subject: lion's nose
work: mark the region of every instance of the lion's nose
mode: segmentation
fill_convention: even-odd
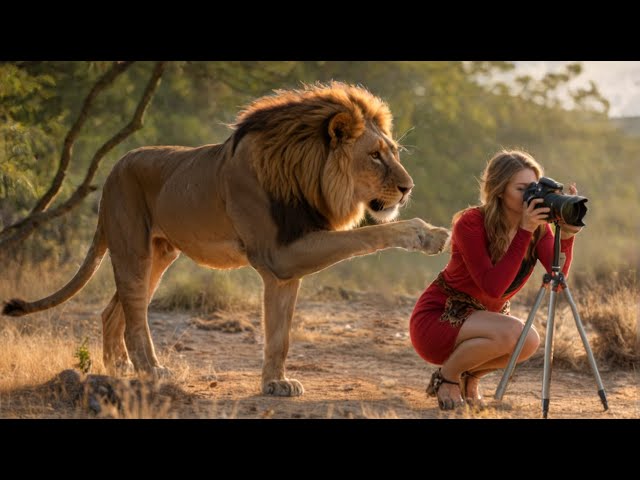
[[[412,184],[408,186],[398,186],[398,190],[404,195],[409,193],[412,189],[415,186]]]

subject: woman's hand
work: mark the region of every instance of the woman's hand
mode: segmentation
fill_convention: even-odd
[[[550,211],[549,207],[534,208],[545,200],[541,198],[535,198],[528,203],[523,201],[523,212],[519,227],[533,233],[537,227],[546,223],[547,223],[547,218]]]
[[[582,230],[582,227],[571,225],[566,224],[563,220],[559,220],[558,223],[560,225],[561,229],[560,233],[561,239],[569,239]],[[569,189],[568,194],[574,196],[578,194],[577,188],[575,182],[569,183]]]

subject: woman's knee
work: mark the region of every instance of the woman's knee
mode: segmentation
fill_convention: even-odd
[[[518,357],[518,361],[520,362],[525,360],[532,356],[537,350],[540,343],[540,338],[538,333],[532,326],[527,333],[523,346]],[[513,352],[522,333],[524,326],[521,322],[517,321],[518,325],[514,325],[509,342],[509,353]]]
[[[538,333],[533,326],[529,329],[520,357],[520,359],[524,359],[528,358],[534,354],[537,350],[540,344],[540,338]]]
[[[512,317],[505,317],[505,321],[502,328],[497,333],[497,340],[504,350],[504,353],[509,353],[513,351],[523,331],[524,326],[523,322],[516,318]],[[535,350],[539,344],[539,337],[533,326],[527,334],[520,357],[526,354],[529,356],[535,352]]]

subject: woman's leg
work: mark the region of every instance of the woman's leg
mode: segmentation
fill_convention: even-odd
[[[497,368],[502,368],[506,365],[524,326],[523,322],[517,318],[492,312],[482,311],[476,311],[469,316],[460,329],[453,352],[442,365],[441,370],[442,374],[446,379],[454,381],[459,380],[462,372],[468,371],[479,377]],[[520,363],[534,354],[539,344],[539,336],[532,327],[528,333],[525,343],[518,359]],[[458,386],[444,383],[440,388],[439,395],[440,399],[455,398],[460,395]],[[478,380],[472,377],[467,380],[467,392],[460,392],[471,398],[480,398],[478,391]]]

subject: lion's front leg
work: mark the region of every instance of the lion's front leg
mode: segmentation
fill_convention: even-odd
[[[302,384],[296,380],[285,378],[285,361],[288,354],[290,329],[298,291],[300,284],[300,279],[281,282],[267,272],[262,275],[264,286],[264,303],[263,307],[265,340],[264,356],[262,376],[262,390],[264,394],[278,396],[300,396],[304,391]]]
[[[450,231],[444,228],[431,225],[418,218],[396,222],[381,225],[369,226],[347,231],[319,231],[310,233],[289,245],[278,248],[276,252],[261,260],[277,278],[284,279],[299,278],[321,270],[340,261],[356,256],[364,255],[390,248],[400,248],[412,251],[421,251],[429,255],[440,253],[446,248],[450,237]]]

